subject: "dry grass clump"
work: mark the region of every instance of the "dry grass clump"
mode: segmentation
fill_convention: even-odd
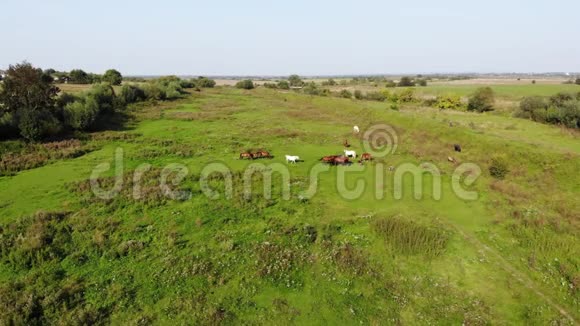
[[[388,244],[394,249],[404,254],[420,254],[428,256],[438,256],[444,253],[450,238],[449,233],[445,230],[441,228],[424,226],[414,222],[405,220],[397,217],[390,217],[392,218],[380,219],[374,222],[372,226],[375,232],[385,239]]]

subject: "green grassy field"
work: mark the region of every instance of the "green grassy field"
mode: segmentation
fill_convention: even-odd
[[[126,130],[99,132],[81,140],[84,156],[48,160],[45,165],[0,178],[0,250],[0,321],[20,316],[22,323],[33,319],[70,324],[101,322],[144,324],[191,324],[241,323],[248,324],[428,324],[576,324],[580,319],[580,244],[579,240],[580,142],[577,134],[560,128],[497,115],[439,111],[416,106],[402,107],[400,111],[386,110],[386,103],[311,96],[259,88],[248,92],[225,87],[191,93],[179,101],[132,107],[133,120]],[[308,174],[322,156],[343,152],[343,140],[347,138],[356,152],[363,152],[360,136],[373,125],[388,124],[398,132],[398,150],[363,166],[333,167],[319,175],[318,192],[306,201],[302,196],[310,185]],[[105,201],[94,197],[86,181],[97,164],[112,162],[117,148],[123,148],[124,185],[118,197]],[[256,174],[251,198],[243,197],[241,172],[253,163],[289,166],[291,199],[282,198],[283,181],[279,174],[273,174],[273,196],[269,200],[260,195],[263,178]],[[198,181],[203,168],[212,163],[221,163],[233,171],[233,198],[207,199]],[[461,200],[452,189],[452,176],[457,166],[447,160],[451,156],[459,163],[475,163],[483,173],[468,190],[478,192],[478,200]],[[189,174],[175,187],[190,193],[190,198],[172,201],[158,191],[160,169],[175,162],[186,166]],[[526,95],[547,95],[576,86],[556,85],[493,86],[498,95],[513,100]],[[414,185],[410,175],[403,176],[402,199],[395,198],[395,169],[410,163],[423,179],[421,200],[413,197]],[[346,186],[352,190],[360,179],[366,185],[358,199],[346,199],[339,193],[338,175],[346,170]],[[133,199],[133,171],[145,162],[153,167],[143,176],[141,199]],[[260,148],[268,149],[275,158],[251,161],[237,159],[241,151]],[[509,171],[504,179],[493,178],[488,171],[494,157],[506,161]],[[428,86],[424,93],[453,92],[468,95],[474,86]],[[208,184],[224,193],[225,182],[216,176]],[[299,155],[303,161],[291,166],[284,161],[284,155]],[[100,185],[112,186],[113,168],[100,179]],[[432,186],[441,181],[441,199],[434,199]],[[425,163],[434,164],[440,172],[428,173]],[[360,135],[352,135],[353,124],[362,127]],[[463,147],[462,153],[453,152],[455,142]],[[377,191],[385,192],[382,199],[374,198]],[[376,179],[377,166],[385,178]]]

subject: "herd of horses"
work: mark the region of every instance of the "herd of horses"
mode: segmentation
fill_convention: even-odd
[[[348,150],[344,149],[344,154],[336,155],[331,155],[323,156],[319,161],[332,165],[349,165],[355,162],[350,159],[357,160],[357,153],[352,150]],[[271,159],[274,157],[267,151],[263,150],[259,150],[254,152],[248,151],[241,153],[239,157],[241,159],[249,159],[251,160],[265,158]],[[359,164],[364,164],[364,162],[372,161],[374,159],[370,153],[363,153],[360,157],[358,161]],[[296,163],[301,161],[299,156],[291,155],[285,155],[286,163]],[[342,145],[346,148],[351,147],[346,138]],[[358,126],[354,126],[353,130],[354,134],[360,132]]]

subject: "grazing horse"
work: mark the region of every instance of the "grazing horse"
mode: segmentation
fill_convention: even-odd
[[[320,159],[323,163],[334,164],[335,158],[338,156],[334,155],[329,155],[331,156],[325,156]]]
[[[261,150],[254,153],[254,156],[257,158],[272,158],[272,155],[267,151]]]
[[[373,159],[371,154],[369,153],[363,153],[361,156],[361,161],[371,161]]]
[[[356,125],[353,127],[353,132],[356,134],[358,134],[360,131],[359,127]]]
[[[242,159],[252,159],[252,161],[255,157],[254,154],[253,154],[249,152],[243,152],[245,153],[241,153],[239,158]]]
[[[289,163],[296,163],[300,160],[299,156],[297,156],[285,155],[286,161]]]
[[[460,145],[458,144],[454,144],[454,150],[457,152],[461,152],[462,150]]]
[[[345,156],[348,157],[356,158],[357,156],[355,151],[351,150],[344,150]]]
[[[351,146],[346,138],[343,143],[344,147],[347,148]]]
[[[339,164],[343,165],[350,164],[349,158],[345,156],[336,156],[334,159],[333,163],[336,165],[340,165]]]

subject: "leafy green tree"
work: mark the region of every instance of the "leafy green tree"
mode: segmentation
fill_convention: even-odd
[[[294,74],[294,75],[289,76],[288,81],[290,86],[297,86],[295,87],[303,86],[304,84],[304,83],[300,77],[298,75]]]
[[[245,89],[250,90],[248,89],[252,89],[255,87],[253,82],[251,82],[253,81],[248,79],[246,80],[242,80],[236,83],[236,88]]]
[[[470,96],[467,109],[470,111],[485,112],[494,110],[493,106],[495,102],[495,98],[493,90],[489,87],[480,87]]]
[[[54,108],[59,89],[53,85],[51,76],[43,73],[41,69],[35,68],[27,62],[9,66],[2,87],[0,87],[0,110],[7,112],[15,112],[20,109],[25,108],[32,110],[50,110]]]
[[[101,80],[112,85],[121,85],[123,79],[122,74],[118,71],[114,69],[108,69],[102,77]]]
[[[70,79],[69,82],[75,84],[88,84],[92,83],[92,79],[89,74],[84,71],[80,69],[75,69],[70,71],[69,76]]]
[[[65,106],[64,111],[65,124],[69,127],[76,130],[87,130],[94,123],[97,118],[99,114],[99,106],[97,100],[93,97],[89,96],[85,96],[80,98],[76,101],[68,104]]]

